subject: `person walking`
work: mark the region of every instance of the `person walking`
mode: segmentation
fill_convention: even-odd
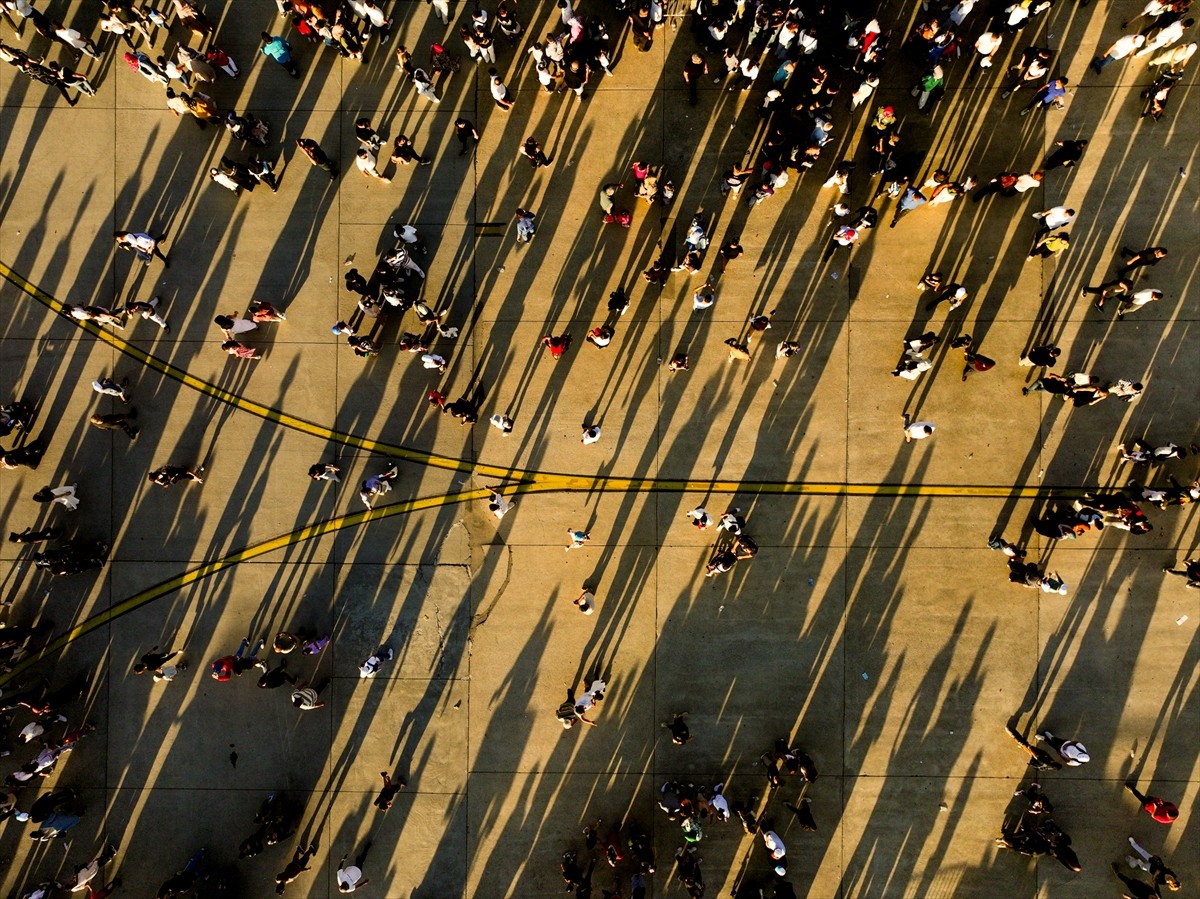
[[[460,142],[461,148],[458,155],[461,157],[466,155],[480,140],[480,135],[473,123],[464,118],[457,118],[454,125],[456,139]]]
[[[423,97],[435,105],[440,104],[441,100],[437,95],[432,79],[423,68],[418,68],[413,71],[412,78],[415,87],[419,96]]]
[[[1156,302],[1162,299],[1164,295],[1161,290],[1147,288],[1135,292],[1127,298],[1123,299],[1118,307],[1117,320],[1122,320],[1129,313],[1143,307],[1152,302]]]
[[[1121,277],[1097,286],[1084,286],[1081,290],[1081,295],[1085,297],[1091,295],[1098,297],[1094,305],[1099,310],[1103,310],[1105,303],[1110,299],[1124,300],[1132,294],[1132,280]]]
[[[143,232],[115,231],[114,237],[117,247],[134,253],[139,260],[148,265],[156,255],[163,262],[165,267],[169,267],[169,258],[160,250],[160,244],[166,239],[162,237],[156,238],[150,234]]]
[[[571,601],[576,606],[582,614],[587,615],[593,614],[595,606],[595,593],[585,584],[579,597]]]
[[[326,678],[315,687],[307,682],[296,688],[291,694],[290,698],[293,706],[302,711],[316,710],[325,706],[324,702],[319,699],[319,695],[329,684],[329,678]]]
[[[1066,250],[1070,244],[1070,238],[1067,232],[1061,231],[1056,233],[1047,232],[1037,239],[1026,259],[1031,259],[1036,257],[1049,258]]]
[[[1008,724],[1006,731],[1013,741],[1027,753],[1029,757],[1027,764],[1036,770],[1060,770],[1063,766],[1051,757],[1045,750],[1031,744],[1016,731],[1012,726]],[[1014,560],[1009,561],[1010,568],[1015,565],[1025,567],[1020,563]],[[1031,583],[1027,582],[1026,586],[1037,587],[1037,582]],[[1032,567],[1036,574],[1036,565]]]
[[[368,478],[361,484],[360,498],[369,511],[373,509],[376,497],[383,496],[392,490],[392,482],[399,476],[399,468],[393,464],[388,470],[380,474]]]
[[[380,173],[377,168],[377,161],[370,151],[364,147],[360,147],[356,153],[355,164],[359,171],[366,177],[378,180],[384,184],[390,184],[391,180]]]
[[[1060,205],[1030,215],[1035,218],[1040,220],[1039,235],[1068,225],[1075,219],[1076,211]]]
[[[552,160],[546,156],[542,147],[534,136],[529,136],[522,145],[519,151],[519,155],[526,157],[530,162],[531,166],[535,169],[548,166]]]
[[[129,398],[127,389],[129,380],[126,376],[119,384],[111,378],[101,376],[100,378],[92,382],[92,387],[95,392],[116,397],[123,403],[127,403]]]
[[[288,884],[293,883],[301,874],[310,870],[308,864],[319,848],[315,842],[306,847],[302,845],[295,849],[292,859],[285,867],[283,871],[276,875],[275,881],[276,885],[275,890],[276,894],[283,895]]]
[[[262,355],[253,348],[236,340],[227,340],[221,344],[221,350],[232,357],[250,360],[258,360],[262,359]]]
[[[136,417],[137,412],[136,408],[131,408],[128,413],[98,414],[91,416],[89,420],[90,425],[101,430],[122,430],[128,436],[131,441],[136,440],[139,430],[131,423]]]
[[[390,159],[392,163],[408,165],[414,162],[421,166],[429,165],[433,160],[417,153],[410,138],[402,134],[395,138],[393,149]]]
[[[54,38],[68,48],[74,55],[77,63],[85,53],[93,59],[100,59],[99,51],[91,38],[85,36],[76,29],[66,27],[61,21],[53,21],[52,26]]]
[[[1175,804],[1156,796],[1143,794],[1137,790],[1136,785],[1132,783],[1125,783],[1124,787],[1140,804],[1142,809],[1150,815],[1157,822],[1168,825],[1172,823],[1178,818],[1179,810]]]
[[[310,467],[308,474],[311,479],[318,481],[332,481],[336,483],[340,482],[339,476],[341,469],[338,465],[331,463],[322,463],[318,462]]]
[[[1049,155],[1043,165],[1043,171],[1048,172],[1059,167],[1074,167],[1082,157],[1084,151],[1088,144],[1088,140],[1073,140],[1055,141],[1053,145],[1058,148]]]
[[[522,208],[517,208],[514,215],[516,222],[517,236],[516,238],[518,243],[527,243],[531,241],[536,232],[536,224],[537,214],[529,210]]]
[[[499,520],[503,518],[506,514],[514,508],[515,502],[508,499],[502,495],[498,488],[489,487],[485,487],[489,494],[488,505],[489,511]]]
[[[1060,110],[1065,108],[1064,100],[1069,79],[1063,76],[1053,79],[1037,90],[1032,100],[1020,112],[1020,116],[1025,116],[1035,108],[1048,109],[1051,105]]]
[[[133,668],[133,674],[139,675],[156,670],[182,652],[182,650],[171,650],[164,652],[159,652],[159,645],[154,645],[143,654]]]
[[[515,103],[508,89],[495,68],[489,68],[488,73],[490,80],[490,90],[497,107],[503,111],[508,111],[512,109]]]
[[[311,164],[327,173],[331,181],[337,179],[338,171],[336,167],[316,141],[308,138],[300,138],[296,140],[297,147],[308,157]]]
[[[152,321],[168,334],[171,332],[171,327],[164,317],[157,310],[158,306],[161,301],[161,297],[155,296],[148,301],[131,301],[126,304],[124,310],[126,317],[140,316],[142,319]]]
[[[590,540],[590,535],[587,531],[568,529],[567,533],[570,541],[564,550],[569,551],[572,549],[581,548]]]
[[[1178,569],[1173,566],[1164,566],[1161,570],[1165,573],[1172,575],[1187,578],[1187,588],[1200,588],[1200,558],[1184,560],[1182,569]]]
[[[379,795],[375,799],[372,804],[383,812],[387,812],[392,806],[396,795],[408,785],[403,777],[392,778],[387,770],[380,772],[383,782]]]
[[[1036,346],[1018,360],[1021,367],[1053,367],[1061,355],[1061,347],[1050,344]]]
[[[94,85],[84,75],[56,62],[49,62],[48,67],[56,76],[60,85],[64,87],[68,87],[82,94],[92,97],[97,96],[97,91]]]
[[[1077,767],[1087,763],[1091,760],[1085,746],[1081,742],[1057,737],[1048,730],[1043,730],[1036,735],[1037,740],[1044,742],[1057,752],[1065,765],[1069,767]]]
[[[1136,252],[1126,247],[1122,247],[1120,254],[1128,260],[1118,269],[1118,274],[1122,276],[1128,275],[1139,268],[1156,266],[1158,262],[1167,257],[1169,251],[1164,247],[1151,247]]]
[[[682,69],[682,76],[688,88],[689,100],[690,105],[696,106],[698,102],[697,88],[702,79],[708,75],[709,71],[706,60],[698,53],[693,53]]]
[[[76,511],[80,502],[76,495],[77,485],[67,485],[62,487],[54,488],[46,486],[33,495],[33,501],[41,503],[57,503],[64,506],[70,511]]]
[[[559,360],[569,349],[573,341],[572,337],[568,332],[561,335],[547,335],[542,338],[540,343],[547,348],[554,359]]]
[[[264,31],[261,35],[261,44],[260,51],[263,55],[273,59],[293,78],[299,78],[299,71],[292,55],[292,46],[280,36],[273,36]]]
[[[274,194],[278,191],[278,183],[273,164],[255,154],[251,158],[248,164],[249,173],[259,182],[267,185]]]
[[[203,484],[202,474],[205,468],[201,466],[194,470],[181,466],[165,465],[148,473],[147,477],[148,481],[164,488],[170,487],[174,484],[184,480],[188,480]]]
[[[339,892],[346,893],[353,892],[369,883],[369,879],[365,878],[362,870],[365,864],[365,860],[371,845],[368,841],[356,857],[353,864],[349,866],[345,865],[348,854],[344,854],[339,863],[336,875]]]
[[[913,422],[909,413],[905,412],[903,415],[903,430],[905,442],[909,443],[915,440],[925,439],[933,435],[936,428],[934,424],[930,422],[924,421]]]
[[[1150,874],[1155,886],[1165,886],[1172,892],[1177,891],[1182,887],[1177,875],[1166,864],[1162,857],[1150,853],[1136,841],[1131,835],[1128,840],[1135,855],[1127,857],[1127,863],[1133,868],[1143,870]]]

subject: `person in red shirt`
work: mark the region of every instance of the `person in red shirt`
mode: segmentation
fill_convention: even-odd
[[[559,359],[570,348],[572,341],[571,334],[567,333],[559,336],[546,336],[542,338],[541,343],[548,348],[551,354],[555,359]]]
[[[1155,820],[1161,823],[1169,825],[1177,819],[1179,811],[1176,805],[1159,797],[1146,795],[1139,792],[1133,784],[1126,783],[1125,787],[1139,802],[1144,810]]]

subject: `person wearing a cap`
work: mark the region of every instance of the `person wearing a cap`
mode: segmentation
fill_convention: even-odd
[[[1123,786],[1141,803],[1143,809],[1156,821],[1163,824],[1171,824],[1177,819],[1179,811],[1176,805],[1159,797],[1146,795],[1139,792],[1134,784],[1127,783]]]
[[[1090,756],[1083,744],[1076,740],[1069,740],[1054,736],[1050,731],[1044,730],[1036,735],[1037,739],[1047,744],[1058,753],[1065,765],[1073,767],[1080,766],[1090,761]]]

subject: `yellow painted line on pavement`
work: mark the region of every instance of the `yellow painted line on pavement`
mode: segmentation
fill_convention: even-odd
[[[211,384],[141,349],[99,325],[70,318],[68,307],[0,262],[0,276],[37,301],[123,353],[187,387],[263,419],[326,440],[420,464],[477,475],[502,486],[506,495],[558,492],[749,494],[848,497],[967,497],[1003,499],[1080,495],[1082,488],[1020,487],[997,485],[868,484],[755,480],[716,480],[612,477],[539,472],[478,464],[337,431],[260,404]],[[317,523],[236,551],[139,592],[84,621],[23,660],[0,679],[1,686],[47,656],[128,613],[237,564],[338,530],[404,514],[488,497],[486,489],[475,489],[403,501]]]
[[[291,546],[347,528],[420,510],[486,498],[490,494],[482,488],[457,493],[405,500],[376,508],[329,519],[241,549],[148,588],[92,616],[50,642],[35,653],[24,658],[9,672],[0,676],[0,686],[6,684],[40,660],[121,617],[165,596],[187,587],[233,566]]]
[[[520,482],[519,492],[693,492],[722,494],[749,493],[780,495],[932,497],[1031,498],[1080,494],[1079,488],[1017,487],[999,485],[855,484],[753,480],[731,481],[716,480],[640,478],[577,475],[531,471],[477,463],[409,448],[339,431],[288,414],[247,399],[201,379],[141,349],[103,327],[69,317],[69,306],[48,294],[0,262],[0,276],[31,297],[128,356],[186,386],[247,413],[321,439],[436,468],[471,473],[498,483]]]
[[[52,641],[35,653],[22,659],[10,672],[0,676],[0,686],[6,684],[37,662],[126,614],[240,563],[344,529],[409,513],[487,498],[490,492],[480,488],[401,501],[319,522],[238,550],[150,587],[94,615]],[[924,485],[859,485],[828,483],[753,482],[600,478],[579,478],[563,475],[540,475],[538,481],[507,482],[503,490],[506,495],[589,490],[608,492],[702,492],[722,494],[747,493],[828,496],[978,496],[998,498],[1031,497],[1035,488],[1005,491],[1001,488]]]
[[[409,461],[446,469],[462,471],[480,470],[493,477],[505,476],[505,470],[476,465],[468,461],[411,449],[334,430],[251,401],[199,378],[143,350],[107,329],[90,322],[82,322],[70,317],[69,305],[49,295],[4,264],[0,262],[0,276],[37,301],[128,356],[180,383],[212,398],[264,419],[319,438]]]

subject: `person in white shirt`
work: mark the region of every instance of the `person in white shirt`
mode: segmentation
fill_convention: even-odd
[[[1135,58],[1147,55],[1156,50],[1170,46],[1178,41],[1183,35],[1185,29],[1189,28],[1196,22],[1192,17],[1182,21],[1176,21],[1163,28],[1135,54]]]
[[[440,103],[440,99],[437,95],[431,79],[423,68],[416,68],[413,73],[412,78],[418,94],[434,104]]]
[[[1127,299],[1122,300],[1117,310],[1117,319],[1121,320],[1128,313],[1151,303],[1162,299],[1164,295],[1161,290],[1147,288],[1135,292]]]
[[[1126,21],[1121,24],[1122,29],[1128,28],[1132,23],[1144,18],[1148,18],[1155,19],[1167,12],[1171,4],[1162,0],[1150,0],[1145,5],[1139,14]]]
[[[1044,176],[1044,172],[1038,171],[1030,173],[1024,173],[1018,176],[1013,188],[1019,193],[1024,193],[1042,184]]]
[[[925,421],[912,422],[910,414],[906,412],[903,415],[903,430],[906,443],[916,440],[925,439],[931,436],[935,429],[935,424]]]
[[[355,162],[357,168],[367,177],[372,177],[386,184],[390,184],[391,180],[380,173],[377,169],[377,161],[370,151],[364,148],[360,148],[356,153]]]
[[[891,372],[893,376],[915,381],[922,374],[932,368],[932,362],[921,354],[909,351],[905,353],[905,358],[898,367]]]
[[[583,591],[579,597],[572,601],[582,614],[587,615],[593,614],[595,603],[595,597],[593,592],[585,586]]]
[[[597,425],[585,425],[582,426],[581,444],[588,445],[598,442],[601,436],[601,428]]]
[[[510,110],[516,103],[512,99],[506,86],[495,68],[491,68],[487,71],[490,77],[490,90],[498,108],[505,111]]]
[[[159,248],[162,238],[154,238],[150,234],[141,232],[116,231],[113,236],[118,247],[134,252],[138,259],[148,265],[154,256],[158,256],[163,262],[165,267],[169,265],[169,261]]]
[[[1067,766],[1080,766],[1089,762],[1090,758],[1085,746],[1079,741],[1060,738],[1046,730],[1036,735],[1037,740],[1044,742],[1057,752]]]
[[[786,848],[783,842],[777,833],[772,830],[768,830],[764,829],[762,833],[764,844],[770,854],[772,859],[778,862],[784,859],[786,855]]]
[[[366,854],[370,847],[369,842],[356,858],[353,865],[346,866],[346,854],[340,860],[338,870],[336,874],[339,892],[345,893],[352,892],[369,883],[368,879],[364,878],[362,869],[365,863]]]
[[[485,487],[490,495],[488,502],[488,507],[498,520],[503,518],[515,505],[515,501],[510,501],[501,494],[497,488]]]
[[[1141,34],[1126,34],[1116,40],[1103,57],[1098,56],[1091,62],[1090,67],[1096,74],[1100,74],[1104,68],[1113,62],[1126,58],[1144,45],[1147,39]]]
[[[1064,227],[1072,222],[1076,215],[1076,211],[1060,205],[1055,207],[1032,214],[1033,217],[1041,220],[1041,227],[1039,233]]]
[[[61,21],[54,21],[53,26],[55,37],[74,52],[77,60],[85,53],[95,59],[99,58],[99,52],[93,41],[75,29],[66,27]]]
[[[979,65],[982,68],[992,67],[994,56],[1002,44],[1003,37],[990,31],[986,31],[975,41],[975,49],[980,56]]]
[[[365,661],[360,665],[359,672],[360,679],[367,679],[374,678],[382,667],[383,663],[394,660],[394,651],[389,647],[385,646],[378,649]],[[356,863],[361,867],[361,861]]]

